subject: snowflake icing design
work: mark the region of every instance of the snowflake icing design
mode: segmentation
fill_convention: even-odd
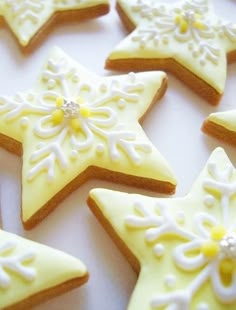
[[[224,22],[218,19],[217,22],[209,18],[208,14],[210,9],[209,8],[209,0],[189,0],[183,1],[181,5],[177,6],[170,6],[163,4],[159,5],[154,1],[150,1],[138,0],[136,4],[131,6],[132,12],[139,15],[145,21],[139,25],[136,31],[132,34],[131,38],[133,42],[138,42],[144,50],[147,44],[153,44],[154,47],[158,47],[158,44],[162,43],[168,45],[172,39],[174,40],[188,44],[188,48],[191,52],[194,58],[198,58],[201,65],[205,65],[209,61],[213,64],[218,64],[220,59],[220,53],[221,51],[216,39],[227,39],[236,43],[236,25],[228,22]]]
[[[17,241],[10,240],[0,244],[0,288],[4,289],[8,289],[11,284],[11,280],[9,271],[15,274],[23,279],[23,280],[31,282],[36,278],[36,270],[33,268],[26,265],[25,264],[30,262],[35,259],[36,255],[34,251],[30,250],[26,251],[24,255],[14,255],[14,251],[18,245]]]
[[[101,6],[101,12],[99,9],[95,15],[99,16],[107,13],[109,8],[109,4],[107,0],[98,0],[93,3],[89,0],[52,0],[48,1],[42,0],[1,0],[0,5],[0,14],[5,20],[8,25],[11,29],[18,41],[23,48],[27,48],[31,43],[33,39],[39,32],[42,27],[46,26],[53,16],[62,13],[70,12],[72,10],[78,13],[79,18],[81,9],[93,10],[94,7]],[[104,11],[102,8],[104,5]],[[58,17],[58,18],[60,22],[60,17]]]
[[[164,245],[158,241],[160,238],[170,234],[178,240],[184,240],[183,243],[176,245],[172,252],[172,258],[174,265],[178,267],[180,271],[197,273],[196,277],[185,288],[154,296],[150,302],[150,308],[157,309],[164,307],[167,309],[186,310],[191,309],[191,304],[195,295],[205,283],[209,281],[215,296],[220,303],[229,304],[236,301],[235,290],[236,292],[236,274],[235,270],[236,258],[236,222],[234,217],[230,216],[231,200],[236,193],[236,181],[232,179],[233,173],[233,167],[229,163],[224,169],[220,169],[215,163],[209,163],[207,167],[209,176],[202,183],[202,187],[204,191],[204,206],[207,210],[203,212],[199,211],[193,214],[193,218],[191,219],[192,229],[187,229],[185,226],[187,219],[181,210],[176,218],[167,203],[157,203],[153,211],[140,202],[136,202],[134,206],[135,214],[127,216],[125,220],[126,226],[133,229],[145,230],[145,241],[151,245],[153,243],[153,253],[158,258],[164,255]],[[219,208],[219,218],[210,214],[211,208]],[[198,309],[209,309],[207,303],[203,302],[198,305]],[[169,280],[173,285],[174,278]]]
[[[41,13],[44,9],[45,5],[45,1],[41,0],[21,0],[23,1],[15,0],[7,0],[6,3],[11,9],[14,15],[14,16],[18,16],[20,23],[24,23],[26,20],[30,20],[33,23],[37,23],[40,21],[40,17],[39,13]]]
[[[20,120],[21,126],[26,128],[29,124],[29,117],[33,115],[40,117],[33,126],[33,132],[41,141],[31,155],[30,161],[34,166],[28,173],[27,178],[31,181],[39,172],[46,171],[49,180],[53,179],[56,161],[61,169],[66,168],[69,164],[69,159],[72,160],[78,157],[80,153],[94,148],[96,153],[103,154],[107,150],[112,161],[117,162],[124,153],[136,166],[142,163],[142,153],[150,153],[152,150],[151,144],[138,141],[136,133],[125,129],[125,125],[120,122],[118,115],[118,110],[123,110],[129,103],[134,104],[138,102],[140,93],[144,91],[144,84],[138,81],[135,74],[128,74],[125,83],[113,78],[107,83],[101,82],[94,86],[92,83],[80,81],[80,76],[74,67],[70,65],[64,57],[59,60],[49,60],[46,68],[43,73],[43,82],[47,84],[47,89],[39,94],[33,91],[28,94],[19,93],[14,97],[7,97],[5,96],[0,98],[0,113],[5,115],[5,119],[9,122]],[[70,155],[66,154],[62,146],[69,141],[70,147]]]

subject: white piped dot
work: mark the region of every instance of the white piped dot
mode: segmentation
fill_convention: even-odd
[[[197,306],[197,310],[209,310],[209,308],[208,304],[207,304],[203,302],[201,303]]]
[[[78,152],[76,150],[72,150],[70,154],[71,159],[74,160],[78,157]]]
[[[119,100],[118,103],[118,107],[121,109],[125,108],[126,104],[126,102],[123,98]]]
[[[202,60],[201,58],[200,63],[203,67],[206,63],[207,62],[203,59]]]
[[[75,73],[72,78],[72,80],[74,83],[78,83],[80,79],[78,74],[76,73]]]
[[[55,87],[56,83],[54,79],[49,79],[48,82],[48,87],[49,89],[53,89]]]
[[[165,284],[168,289],[174,289],[176,285],[176,277],[174,275],[170,274],[166,276],[165,279]]]
[[[28,126],[29,122],[29,121],[28,117],[22,117],[20,121],[20,124],[22,128],[26,128]]]
[[[106,84],[101,84],[100,87],[100,91],[102,92],[106,92],[107,90],[108,89]]]
[[[105,149],[104,145],[103,144],[99,144],[96,146],[96,150],[97,154],[101,154],[100,155],[104,153]]]
[[[35,97],[33,93],[29,93],[27,96],[27,100],[32,101],[36,98]]]
[[[215,198],[211,195],[207,195],[204,200],[204,204],[209,208],[213,207],[215,200]]]
[[[185,215],[183,211],[178,211],[176,215],[176,219],[177,223],[178,223],[182,225],[185,223],[186,216]]]
[[[156,257],[160,258],[161,257],[164,255],[165,249],[163,245],[163,244],[160,243],[155,245],[153,250]]]

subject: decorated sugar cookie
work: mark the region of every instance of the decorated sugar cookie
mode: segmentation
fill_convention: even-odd
[[[166,70],[172,73],[210,103],[214,105],[218,103],[224,91],[227,67],[227,62],[233,61],[236,57],[236,24],[223,20],[214,14],[211,0],[184,0],[173,4],[152,0],[117,0],[117,10],[125,26],[132,33],[115,47],[108,57],[106,63],[106,68],[117,70],[132,70],[136,71],[149,70]]]
[[[73,20],[78,21],[86,19],[93,18],[106,14],[109,10],[109,0],[32,0],[0,0],[0,18],[5,21],[21,46],[24,51],[31,51],[36,42],[45,36],[49,29],[57,24]]]
[[[236,110],[228,110],[230,111],[212,113],[207,117],[202,126],[202,128],[203,132],[214,137],[218,138],[218,139],[236,146]]]
[[[22,218],[25,228],[30,228],[40,221],[59,203],[70,193],[76,189],[89,178],[93,177],[123,183],[166,193],[174,193],[176,181],[168,164],[148,139],[138,121],[142,118],[152,103],[162,96],[166,88],[166,75],[162,72],[149,72],[136,74],[132,73],[120,76],[99,77],[91,73],[71,59],[60,50],[55,47],[50,54],[36,85],[31,90],[11,96],[0,96],[0,143],[2,147],[19,155],[23,152],[22,184]]]
[[[236,198],[236,172],[222,148],[217,148],[213,153],[189,194],[183,198],[153,198],[141,195],[124,193],[103,189],[95,189],[91,191],[88,201],[90,208],[127,257],[134,268],[139,274],[137,283],[128,306],[129,310],[146,310],[172,309],[185,310],[236,309],[236,303]]]
[[[81,285],[87,281],[88,275],[86,268],[83,263],[79,260],[62,252],[32,241],[24,239],[15,235],[0,230],[0,309],[9,310],[30,309],[37,304],[59,295]]]

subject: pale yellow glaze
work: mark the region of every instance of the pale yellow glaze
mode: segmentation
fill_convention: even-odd
[[[146,0],[139,1],[135,0],[126,1],[124,0],[117,0],[118,3],[128,18],[137,28],[118,45],[114,49],[110,54],[108,59],[112,60],[133,59],[134,63],[136,59],[143,59],[144,63],[146,59],[160,59],[171,58],[175,60],[180,64],[189,70],[216,90],[219,94],[223,93],[225,85],[227,66],[226,54],[236,50],[236,36],[235,25],[231,24],[234,29],[234,38],[229,39],[225,32],[222,36],[223,30],[219,23],[220,19],[213,12],[211,1],[206,0],[201,2],[209,8],[204,11],[203,15],[207,24],[209,24],[209,32],[212,39],[199,37],[199,34],[191,36],[197,37],[196,41],[192,40],[176,39],[173,29],[168,31],[164,34],[162,34],[164,24],[174,26],[174,16],[171,22],[163,17],[155,13],[155,11],[151,12],[151,7],[156,8],[162,13],[165,11],[160,6],[166,7],[168,12],[174,8],[182,7],[183,3],[187,3],[187,1],[176,2],[172,7],[170,4]],[[197,56],[193,56],[193,50],[189,45],[191,40],[195,43],[195,48],[198,49],[201,43],[209,43],[209,46],[203,54]],[[145,36],[144,41],[147,40],[141,48],[138,41],[133,39],[139,35],[138,33],[148,28],[152,30]],[[207,55],[211,48],[218,50],[216,56],[218,59],[217,64],[213,61],[209,61],[209,55]],[[154,40],[150,38],[151,32],[156,30],[160,32],[154,39],[159,41],[153,44]],[[169,42],[163,41],[164,36],[168,37]],[[203,55],[204,61],[204,65],[202,65],[200,59]],[[140,5],[143,5],[143,13]],[[150,14],[151,17],[144,16]],[[200,29],[195,29],[198,33]],[[135,8],[139,5],[139,9]],[[200,17],[198,21],[202,21]],[[157,23],[155,27],[155,22]]]
[[[112,127],[105,127],[107,133],[121,130],[119,126],[122,126],[124,132],[131,132],[136,135],[136,139],[137,143],[143,143],[149,147],[149,151],[147,152],[137,149],[137,153],[140,157],[140,163],[136,164],[122,148],[118,148],[119,157],[116,161],[111,159],[111,150],[108,146],[108,142],[105,138],[98,134],[93,134],[93,141],[88,149],[78,152],[76,159],[71,157],[72,148],[71,139],[71,131],[69,131],[62,145],[62,151],[65,156],[68,166],[64,168],[60,167],[57,159],[53,167],[53,178],[48,181],[47,171],[44,169],[30,180],[28,178],[29,171],[36,166],[40,159],[35,162],[30,161],[32,155],[38,148],[38,144],[42,142],[48,145],[57,139],[60,134],[56,134],[49,138],[44,139],[35,134],[35,126],[45,115],[50,117],[50,112],[43,115],[39,113],[29,113],[23,112],[14,118],[8,119],[9,110],[0,113],[0,132],[14,139],[23,143],[22,199],[22,213],[23,221],[27,222],[47,201],[51,199],[70,182],[87,168],[92,165],[110,170],[128,174],[172,183],[176,185],[176,181],[166,161],[148,139],[137,120],[145,113],[166,76],[163,72],[147,72],[134,75],[135,85],[139,89],[125,95],[135,95],[135,99],[130,99],[126,102],[125,107],[120,108],[116,105],[119,100],[119,94],[112,99],[103,106],[113,111],[117,118],[117,124]],[[100,99],[110,94],[109,89],[113,81],[117,81],[121,89],[125,89],[126,85],[131,83],[132,77],[125,75],[121,76],[99,77],[89,72],[84,68],[73,61],[60,50],[55,48],[51,53],[49,57],[50,61],[58,62],[63,59],[74,71],[79,78],[80,83],[91,85],[87,88],[91,90],[93,94],[92,98],[85,86],[76,96],[82,96],[85,100],[85,105]],[[35,88],[21,95],[25,98],[30,98],[30,94],[34,94],[34,99],[28,100],[34,105],[38,107],[37,99],[48,91],[52,91],[59,96],[63,95],[62,89],[57,82],[52,90],[49,86],[48,81],[43,74],[39,77],[38,83]],[[68,96],[73,99],[75,95],[77,82],[71,82],[69,74],[68,77],[69,92]],[[103,87],[94,94],[94,89],[99,89],[99,85],[107,86],[108,92],[104,91]],[[104,152],[100,153],[95,150],[102,143]],[[54,126],[50,122],[43,126],[48,130]],[[47,62],[43,70],[45,74],[49,69]],[[106,114],[97,114],[98,119],[103,119]],[[22,118],[27,120],[25,128],[22,124]],[[51,100],[50,104],[56,108],[55,100]],[[10,102],[14,97],[8,97],[5,101]],[[80,139],[84,140],[83,134]],[[103,125],[99,128],[103,129]]]
[[[211,113],[207,118],[207,120],[219,125],[220,125],[227,129],[231,131],[236,131],[236,110],[228,110],[230,111]]]
[[[10,285],[6,288],[0,288],[0,307],[1,309],[15,304],[33,295],[52,288],[70,280],[86,276],[87,270],[84,264],[79,260],[62,252],[43,245],[0,230],[0,248],[8,242],[13,242],[17,245],[13,249],[0,253],[0,268],[1,266],[1,258],[15,258],[23,256],[30,252],[34,254],[33,259],[24,262],[22,265],[35,271],[35,277],[31,281],[27,281],[18,274],[6,268],[4,270],[10,278]]]
[[[176,293],[176,297],[181,291],[183,298],[189,299],[189,304],[172,304],[177,309],[235,309],[236,305],[235,296],[231,302],[223,303],[218,301],[219,296],[213,289],[211,280],[198,287],[195,281],[205,268],[214,262],[214,257],[197,268],[191,268],[187,271],[177,267],[174,258],[177,247],[183,244],[193,243],[194,239],[203,244],[210,238],[210,228],[212,224],[208,227],[208,220],[198,220],[203,213],[216,221],[213,226],[220,223],[224,224],[222,203],[229,212],[229,224],[225,229],[236,229],[235,224],[236,211],[235,206],[236,200],[235,189],[231,194],[228,202],[224,203],[224,194],[219,190],[213,188],[212,184],[219,182],[235,187],[236,173],[234,169],[228,174],[227,169],[232,166],[223,149],[217,148],[211,155],[207,164],[188,195],[183,198],[153,198],[141,195],[124,193],[103,189],[93,189],[90,193],[90,197],[96,204],[104,216],[110,223],[118,236],[124,242],[140,263],[141,270],[128,307],[129,310],[153,310],[166,309],[170,304],[166,304],[162,307],[151,307],[151,301],[155,298]],[[147,213],[156,216],[155,222],[137,227],[128,224],[128,219],[136,217],[140,222],[146,220],[146,216],[134,206],[141,206]],[[151,242],[146,239],[147,234],[159,230],[160,235]],[[173,232],[173,224],[179,229],[188,233],[190,237],[180,237],[181,233]],[[201,250],[201,245],[187,257],[189,261],[197,256]],[[206,233],[208,237],[203,237],[198,230],[202,223],[206,224]],[[158,256],[153,253],[156,245],[163,246],[163,253]],[[189,296],[190,288],[195,286],[197,289],[193,296]],[[158,216],[165,214],[165,218],[159,217],[159,224],[153,224],[158,222]],[[236,261],[233,260],[234,268],[234,278]],[[213,267],[214,273],[219,271]],[[174,282],[167,281],[174,278]]]
[[[56,12],[60,12],[72,10],[88,9],[88,15],[89,13],[89,9],[97,5],[109,4],[108,0],[82,0],[78,1],[74,0],[69,0],[65,1],[61,0],[9,0],[11,1],[4,0],[0,0],[0,16],[3,16],[9,26],[19,41],[22,46],[27,46],[32,38],[37,34],[40,30]]]

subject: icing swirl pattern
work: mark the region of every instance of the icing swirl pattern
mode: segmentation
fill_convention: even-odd
[[[173,59],[215,89],[219,94],[223,93],[226,76],[227,54],[236,50],[236,24],[221,19],[214,14],[212,5],[210,0],[185,0],[174,3],[173,5],[150,0],[132,0],[128,2],[124,0],[118,0],[118,4],[122,13],[121,16],[125,15],[132,25],[133,32],[119,44],[110,54],[107,60],[107,64],[111,66],[115,65],[115,60],[124,61],[131,58],[133,65],[140,59],[154,60],[167,59]]]
[[[32,267],[22,265],[26,262],[29,262],[35,259],[36,255],[35,251],[29,250],[22,255],[18,256],[19,255],[14,255],[14,251],[17,246],[17,242],[13,241],[7,241],[4,243],[0,244],[0,288],[6,289],[10,287],[11,283],[10,276],[7,271],[12,271],[24,280],[31,282],[36,278],[36,270]],[[12,254],[13,251],[13,256]]]
[[[192,300],[196,292],[210,279],[213,291],[220,301],[227,304],[236,301],[235,295],[236,281],[234,267],[236,263],[236,224],[234,220],[231,223],[229,215],[230,211],[230,200],[232,196],[236,194],[236,182],[231,180],[233,172],[233,168],[230,164],[220,171],[215,163],[209,163],[207,167],[210,177],[203,181],[202,185],[208,196],[208,191],[212,191],[212,196],[216,199],[220,196],[219,206],[220,212],[220,220],[206,212],[196,212],[193,216],[193,220],[192,227],[195,227],[195,231],[190,231],[179,225],[172,217],[168,204],[157,204],[155,208],[155,213],[149,211],[148,206],[136,204],[135,210],[139,215],[132,215],[127,217],[125,222],[128,227],[145,229],[145,238],[147,242],[157,242],[162,237],[166,235],[173,235],[187,241],[175,247],[172,253],[174,262],[182,271],[195,271],[199,270],[197,277],[188,286],[188,288],[164,295],[154,297],[151,302],[151,307],[157,309],[164,306],[173,307],[177,309],[190,309]],[[229,278],[229,282],[226,287],[222,282],[222,276]],[[188,255],[192,252],[194,254]]]
[[[0,15],[2,15],[22,46],[25,47],[30,43],[32,39],[39,31],[51,18],[55,13],[60,12],[65,12],[69,10],[76,11],[83,9],[87,9],[88,15],[89,18],[89,10],[100,6],[100,7],[95,15],[103,15],[109,8],[109,4],[107,0],[62,0],[0,0]],[[107,7],[106,11],[104,6],[108,6]],[[99,11],[101,7],[101,12]],[[104,9],[102,9],[103,5]]]
[[[127,173],[132,176],[144,177],[173,184],[176,182],[168,165],[148,139],[138,121],[143,115],[159,93],[166,78],[165,73],[161,72],[132,73],[120,76],[100,77],[89,72],[70,58],[59,49],[55,48],[51,53],[34,88],[26,92],[21,92],[11,96],[0,96],[0,132],[22,144],[23,148],[22,201],[23,220],[30,218],[59,192],[77,177],[86,172],[92,166],[116,173]],[[43,191],[44,195],[39,194]]]
[[[50,59],[43,73],[43,79],[48,86],[46,90],[39,93],[31,92],[29,99],[23,94],[18,94],[15,98],[3,97],[1,99],[0,113],[5,114],[5,119],[9,122],[24,118],[33,114],[39,115],[39,119],[36,122],[33,129],[34,134],[46,142],[37,144],[35,149],[30,157],[30,161],[34,164],[27,177],[30,181],[33,178],[41,171],[47,171],[49,181],[54,178],[54,168],[57,160],[61,169],[68,168],[68,158],[63,149],[63,145],[68,138],[71,148],[71,152],[79,157],[81,152],[85,151],[94,147],[107,148],[112,161],[118,161],[122,153],[128,156],[131,161],[135,164],[141,164],[142,160],[141,154],[151,152],[153,147],[148,143],[143,143],[138,141],[136,133],[126,129],[124,124],[120,121],[117,109],[111,107],[111,102],[117,102],[118,109],[124,109],[127,104],[134,104],[138,102],[139,96],[142,92],[144,88],[144,84],[136,79],[135,73],[128,75],[127,80],[125,84],[121,84],[115,78],[108,83],[99,85],[96,89],[93,84],[88,82],[85,84],[81,81],[77,71],[65,61],[67,60],[62,58],[58,62]],[[53,90],[55,85],[60,86],[60,91]],[[60,99],[65,100],[62,98],[66,98],[64,103],[60,106]],[[101,138],[96,142],[94,136]],[[80,104],[73,102],[73,100],[81,102]],[[101,87],[103,91],[99,94]],[[74,117],[69,117],[72,113]]]
[[[191,51],[193,58],[198,58],[201,65],[205,65],[207,61],[217,64],[219,63],[221,50],[215,38],[228,39],[236,43],[236,26],[231,23],[223,23],[219,20],[215,23],[209,19],[208,15],[209,11],[208,0],[192,0],[184,1],[181,6],[174,7],[170,7],[166,5],[159,5],[151,3],[147,5],[147,1],[139,0],[136,5],[132,6],[133,11],[149,21],[147,25],[145,24],[138,27],[137,32],[132,35],[132,40],[140,43],[140,47],[144,48],[151,43],[156,47],[161,40],[165,44],[169,44],[172,39],[189,44],[187,48]]]
[[[71,281],[79,281],[75,284],[78,286],[87,281],[88,275],[86,267],[79,259],[57,250],[35,242],[4,231],[0,229],[0,309],[25,309],[37,304],[45,300],[42,296],[46,293],[47,299],[56,294],[48,294],[50,289],[55,293],[55,288],[62,285],[64,290],[59,290],[62,293],[71,289],[71,285],[67,285]]]
[[[149,309],[176,309],[180,310],[203,309],[227,309],[236,305],[236,228],[235,213],[236,179],[235,171],[222,149],[218,148],[213,153],[199,179],[194,186],[192,192],[182,199],[158,199],[137,195],[131,195],[107,190],[97,189],[91,191],[90,196],[101,210],[106,218],[110,221],[117,233],[131,250],[140,262],[140,276],[128,309],[135,309],[142,301],[142,308]],[[119,201],[121,215],[117,216],[115,201]]]

